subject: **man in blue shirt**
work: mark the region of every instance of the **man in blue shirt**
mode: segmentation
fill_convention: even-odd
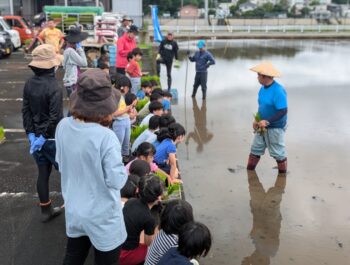
[[[206,44],[204,40],[200,40],[196,46],[200,49],[193,56],[189,56],[189,60],[196,63],[196,72],[195,79],[193,87],[192,97],[194,98],[196,95],[199,85],[201,85],[202,90],[203,100],[207,99],[206,98],[207,84],[207,73],[208,75],[207,69],[208,69],[210,65],[214,65],[215,64],[215,60],[210,52],[206,51]],[[189,50],[188,52],[187,51],[188,55],[190,54]]]
[[[279,77],[280,75],[279,71],[275,69],[271,63],[266,62],[249,69],[258,73],[258,81],[262,86],[260,89],[258,96],[258,102],[259,106],[258,111],[258,115],[259,119],[254,120],[253,127],[256,133],[254,139],[248,161],[247,170],[254,170],[260,159],[260,156],[264,154],[266,148],[268,148],[271,157],[273,157],[277,162],[279,173],[286,173],[287,169],[287,159],[285,149],[284,136],[287,123],[287,112],[288,108],[287,99],[287,95],[284,87],[274,80],[274,77]]]

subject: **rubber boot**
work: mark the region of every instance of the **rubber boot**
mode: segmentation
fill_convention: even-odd
[[[279,161],[277,159],[276,162],[277,160],[278,172],[281,173],[286,173],[287,171],[287,158],[284,159]]]
[[[255,170],[256,167],[260,159],[260,156],[255,155],[251,154],[250,154],[248,159],[247,170]]]
[[[42,214],[42,222],[47,222],[51,220],[59,215],[63,212],[63,209],[60,207],[58,207],[52,208],[51,200],[47,203],[40,203],[41,210]]]

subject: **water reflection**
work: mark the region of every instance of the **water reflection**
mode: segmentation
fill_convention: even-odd
[[[253,215],[253,226],[250,235],[253,243],[255,247],[255,251],[250,256],[246,257],[242,260],[242,265],[270,265],[270,258],[275,256],[279,247],[279,238],[282,216],[280,210],[280,205],[286,185],[286,178],[285,174],[279,174],[273,187],[269,188],[267,192],[266,192],[255,171],[248,171],[248,176],[249,190],[251,199],[250,203],[251,211]]]
[[[206,101],[202,101],[202,104],[200,109],[197,102],[197,101],[194,97],[192,100],[193,106],[194,122],[195,120],[193,132],[189,132],[186,138],[186,145],[189,145],[189,143],[192,138],[197,145],[196,149],[197,153],[201,153],[203,150],[204,144],[206,144],[212,140],[213,136],[213,134],[208,131],[207,126],[207,120],[206,113],[207,115]]]

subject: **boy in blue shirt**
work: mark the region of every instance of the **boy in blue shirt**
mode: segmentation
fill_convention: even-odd
[[[202,99],[204,100],[206,99],[207,83],[207,73],[208,75],[207,69],[208,69],[210,65],[214,65],[215,64],[215,60],[210,52],[205,49],[206,48],[206,44],[204,40],[200,40],[196,46],[200,49],[193,56],[189,56],[189,60],[196,63],[196,72],[192,95],[193,99],[195,97],[199,86],[200,85],[202,89],[202,95],[203,95]],[[190,53],[188,50],[187,54],[189,55]]]
[[[260,131],[260,133],[256,133],[254,139],[248,161],[247,170],[254,170],[260,159],[260,156],[264,154],[266,148],[268,148],[271,157],[273,157],[277,162],[279,173],[286,173],[287,169],[287,159],[285,149],[284,136],[287,123],[287,112],[288,108],[287,99],[287,95],[284,87],[274,80],[274,77],[279,77],[280,75],[279,71],[275,69],[271,63],[266,62],[249,69],[258,73],[258,81],[262,86],[260,89],[258,96],[258,105],[259,103],[258,113],[260,117],[259,121],[255,120],[253,123],[253,127],[255,131]]]

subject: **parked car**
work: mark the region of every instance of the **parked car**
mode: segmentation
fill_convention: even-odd
[[[9,25],[7,23],[1,15],[0,17],[0,24],[4,30],[10,34],[12,44],[14,49],[19,49],[17,48],[21,47],[21,41],[20,36],[18,31],[11,29]]]
[[[10,54],[12,53],[12,44],[10,36],[8,32],[6,32],[2,26],[1,24],[0,26],[0,58],[6,57],[11,55]]]
[[[27,40],[32,39],[34,36],[34,34],[30,27],[28,23],[24,18],[20,16],[15,16],[10,15],[2,17],[4,18],[4,19],[11,28],[18,31],[20,36],[22,46],[23,45],[24,45],[26,41]]]

